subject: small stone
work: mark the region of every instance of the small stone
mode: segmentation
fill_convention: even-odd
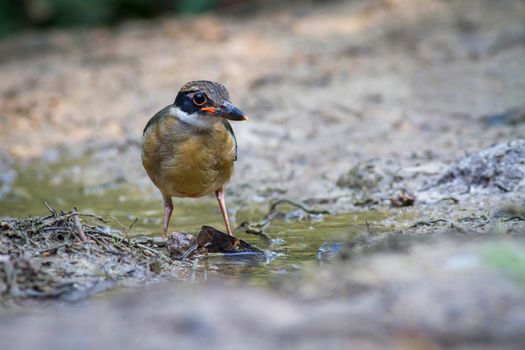
[[[196,243],[196,239],[192,234],[184,232],[172,232],[169,236],[166,243],[166,247],[172,258],[177,258],[181,256],[185,253]]]
[[[317,260],[322,261],[330,260],[331,259],[338,255],[343,249],[343,243],[337,242],[324,242],[319,248],[317,254]]]
[[[416,198],[414,194],[404,189],[400,189],[402,190],[397,191],[390,199],[391,204],[395,207],[401,207],[412,206],[415,202]]]

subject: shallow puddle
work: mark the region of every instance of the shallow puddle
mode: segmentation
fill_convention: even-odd
[[[263,257],[256,255],[236,255],[230,256],[214,255],[198,258],[194,261],[194,272],[192,276],[192,281],[214,280],[218,278],[236,282],[248,283],[254,285],[265,285],[285,275],[292,274],[308,267],[322,263],[318,256],[319,247],[324,243],[346,242],[361,233],[366,232],[366,221],[372,222],[383,218],[384,214],[376,212],[363,213],[326,217],[323,222],[312,223],[308,221],[294,222],[274,221],[268,229],[268,233],[272,239],[272,243],[268,246],[259,238],[252,235],[241,233],[237,236],[269,252]],[[238,217],[244,217],[241,211]],[[217,227],[221,227],[220,223]]]
[[[387,229],[385,222],[392,222],[390,212],[369,211],[335,216],[326,215],[322,221],[312,222],[307,219],[300,221],[275,220],[266,230],[272,240],[270,245],[258,236],[238,232],[238,237],[268,252],[265,257],[249,255],[226,256],[214,254],[194,259],[189,281],[196,283],[220,279],[233,283],[247,283],[253,285],[267,285],[273,281],[321,263],[318,257],[318,249],[325,243],[347,242],[357,235],[367,231],[367,221],[375,233]],[[122,190],[124,186],[95,193],[86,193],[85,189],[73,182],[67,183],[53,184],[51,177],[42,173],[36,174],[30,169],[24,169],[14,185],[14,195],[9,196],[0,202],[0,216],[25,217],[32,215],[47,215],[47,210],[43,203],[47,202],[51,207],[66,210],[77,207],[78,211],[92,213],[108,219],[113,229],[126,230],[133,224],[128,234],[135,237],[159,235],[162,223],[163,211],[161,200],[147,199],[137,190]],[[170,230],[183,231],[197,233],[202,225],[209,225],[224,231],[222,219],[214,198],[174,199],[175,208]],[[234,227],[246,220],[257,223],[264,215],[268,204],[239,207],[230,202],[231,217]],[[285,205],[280,210],[287,211],[296,209]]]

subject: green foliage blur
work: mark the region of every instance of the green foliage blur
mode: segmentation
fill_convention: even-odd
[[[30,27],[36,28],[49,27],[85,27],[99,25],[111,25],[128,18],[150,18],[167,13],[195,14],[215,8],[224,1],[218,0],[0,0],[0,37]]]
[[[484,259],[489,265],[506,274],[523,285],[525,285],[525,252],[524,252],[504,243],[492,243],[487,246],[484,251]]]

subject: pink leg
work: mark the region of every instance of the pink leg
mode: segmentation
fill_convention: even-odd
[[[173,205],[172,200],[170,196],[163,196],[164,201],[165,215],[163,229],[163,237],[167,239],[168,233],[168,228],[173,209]]]
[[[220,208],[228,234],[232,236],[233,236],[233,234],[230,226],[228,217],[225,204],[224,195],[224,190],[221,188],[215,192]]]

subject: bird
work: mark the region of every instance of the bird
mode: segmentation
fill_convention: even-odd
[[[237,140],[229,121],[244,121],[249,119],[240,109],[230,102],[229,92],[222,84],[206,80],[189,81],[181,87],[173,103],[160,110],[148,121],[143,131],[141,147],[141,155],[143,166],[152,182],[162,193],[165,214],[162,230],[163,237],[167,238],[169,225],[173,209],[172,197],[195,198],[201,197],[215,193],[227,232],[231,236],[233,236],[226,208],[224,190],[233,175],[234,163],[237,159]]]

